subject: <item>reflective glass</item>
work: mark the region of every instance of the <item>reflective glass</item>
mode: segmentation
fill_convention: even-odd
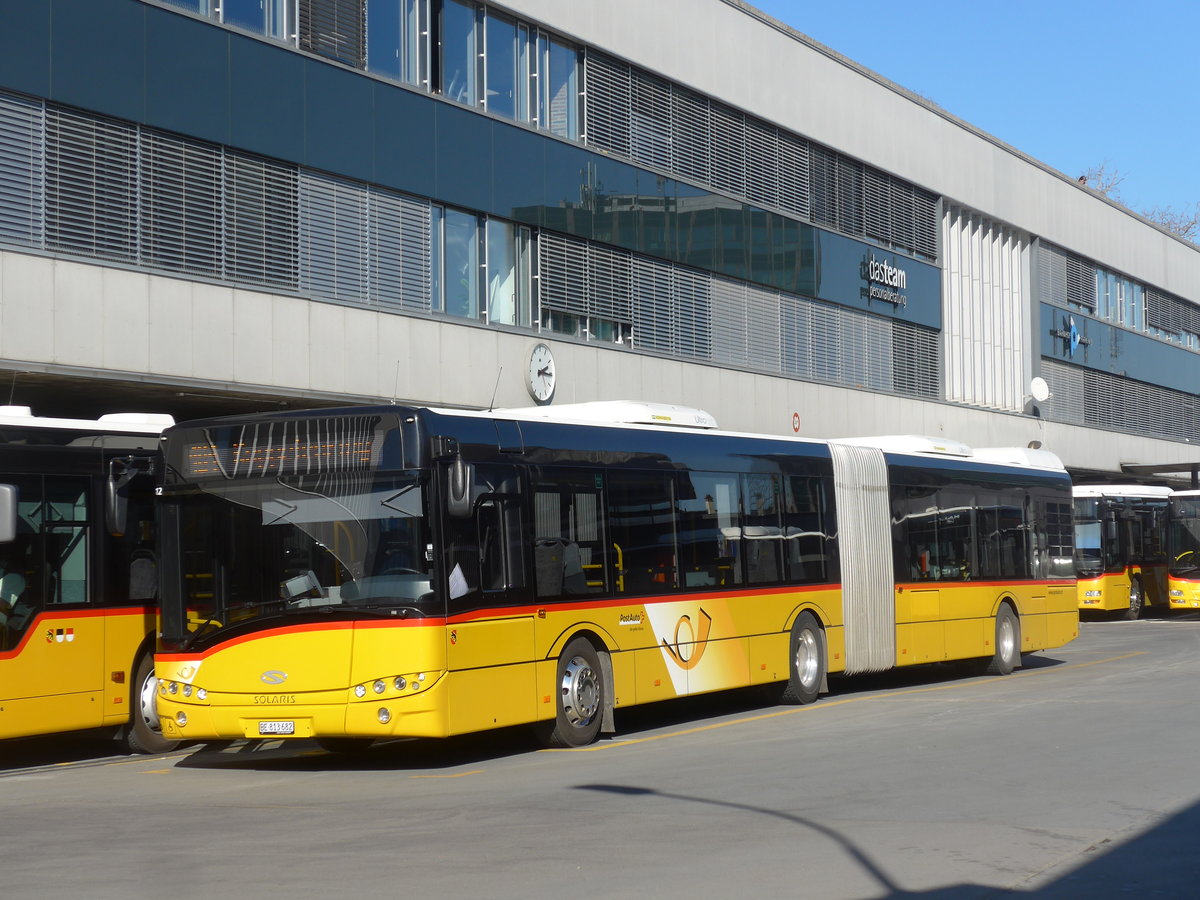
[[[538,39],[541,52],[541,72],[544,84],[542,94],[542,108],[539,114],[539,126],[563,137],[577,138],[579,134],[578,121],[578,55],[573,47],[543,36]]]
[[[223,22],[260,34],[281,39],[285,34],[285,0],[222,0],[221,9]]]
[[[444,224],[444,288],[445,310],[448,314],[469,318],[479,318],[479,274],[478,220],[475,216],[454,210],[446,210]]]
[[[517,118],[517,31],[515,22],[489,14],[486,21],[486,107],[490,111],[509,118]]]
[[[521,304],[520,287],[521,275],[514,226],[499,220],[489,219],[486,225],[487,269],[487,317],[489,322],[512,325],[518,324],[519,310]]]
[[[442,9],[441,84],[443,94],[450,99],[467,104],[473,104],[477,101],[475,28],[476,16],[474,4],[466,4],[451,0],[446,0]]]
[[[395,79],[401,78],[402,63],[401,52],[403,38],[400,0],[367,0],[366,14],[367,32],[367,70],[376,74]]]

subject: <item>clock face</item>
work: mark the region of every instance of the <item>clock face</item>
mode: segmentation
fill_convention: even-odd
[[[539,402],[546,402],[554,393],[556,378],[554,359],[550,349],[546,344],[538,343],[530,353],[527,375],[527,387],[532,397]]]

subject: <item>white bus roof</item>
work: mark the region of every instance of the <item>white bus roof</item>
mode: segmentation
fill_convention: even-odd
[[[1097,497],[1148,498],[1168,498],[1173,492],[1171,488],[1160,486],[1131,484],[1113,485],[1098,484],[1096,485],[1074,485],[1073,490],[1074,497],[1087,498]]]
[[[705,429],[709,430],[718,428],[715,418],[704,410],[678,405],[632,401],[593,401],[580,403],[492,410],[491,415],[519,419],[537,419],[550,421],[615,424],[657,425]]]
[[[1061,461],[1052,451],[1022,447],[1006,447],[972,448],[964,443],[946,438],[917,435],[894,435],[887,436],[841,439],[830,442],[878,448],[887,452],[917,455],[953,457],[997,464],[1054,471],[1066,471]]]
[[[26,406],[0,406],[0,427],[38,428],[109,433],[144,434],[158,434],[175,423],[171,415],[148,413],[118,413],[102,415],[96,420],[33,416],[31,408]]]

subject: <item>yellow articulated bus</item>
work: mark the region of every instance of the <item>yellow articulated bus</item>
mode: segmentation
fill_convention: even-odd
[[[112,727],[133,752],[160,752],[173,746],[158,730],[152,656],[157,629],[157,582],[153,496],[160,435],[170,416],[135,414],[108,415],[96,421],[34,417],[27,407],[0,407],[0,739]]]
[[[1170,501],[1167,547],[1168,555],[1168,604],[1173,609],[1200,609],[1200,490],[1182,490],[1171,492]]]
[[[1126,620],[1137,620],[1148,606],[1166,607],[1168,602],[1167,525],[1170,488],[1142,485],[1076,485],[1073,490],[1075,527],[1076,569],[1080,610],[1117,613]]]
[[[671,407],[630,405],[619,423],[584,422],[585,405],[476,413],[390,406],[241,417],[182,424],[166,432],[160,505],[164,646],[156,661],[163,733],[174,739],[313,738],[328,748],[352,748],[383,737],[440,737],[521,724],[533,724],[550,746],[581,746],[614,729],[614,709],[676,697],[757,685],[782,702],[807,703],[827,689],[827,676],[964,658],[1001,675],[1020,665],[1022,653],[1066,644],[1078,635],[1069,479],[1056,457],[1041,450],[972,451],[962,445],[919,438],[832,442],[727,433],[666,423],[711,424],[708,416]]]

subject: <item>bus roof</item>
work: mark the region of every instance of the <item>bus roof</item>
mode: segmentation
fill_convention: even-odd
[[[1092,485],[1075,485],[1072,490],[1075,497],[1083,498],[1104,497],[1139,498],[1153,499],[1169,497],[1173,492],[1171,488],[1159,486],[1131,484],[1115,485],[1096,484]]]
[[[715,417],[701,409],[669,404],[616,400],[612,401],[595,401],[547,406],[499,409],[490,411],[490,415],[524,420],[537,419],[565,422],[577,422],[591,424],[634,424],[672,426],[705,429],[718,429]]]
[[[122,413],[106,414],[95,420],[35,416],[29,406],[0,406],[0,427],[37,428],[105,433],[138,434],[159,434],[166,428],[175,424],[172,415],[145,413]]]

